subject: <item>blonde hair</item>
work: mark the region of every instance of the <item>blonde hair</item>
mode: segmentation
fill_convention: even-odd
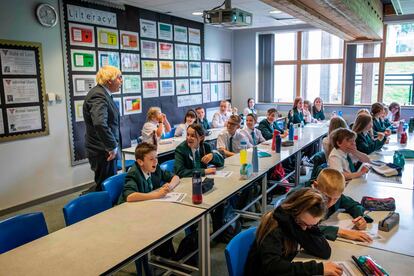
[[[122,74],[120,70],[113,66],[107,65],[100,68],[96,75],[96,82],[100,85],[106,85],[109,81],[113,81],[119,76]]]
[[[362,109],[359,109],[356,115],[358,116],[358,115],[362,114],[366,114],[371,115],[370,111],[369,110],[365,108],[360,108]]]
[[[319,174],[316,180],[318,189],[328,194],[328,196],[334,193],[341,193],[344,191],[345,185],[345,178],[342,173],[337,170],[329,168],[324,168]]]
[[[147,112],[147,121],[149,121],[153,120],[153,118],[158,114],[156,113],[161,113],[161,109],[158,107],[150,107],[148,111]]]
[[[348,128],[346,121],[341,117],[337,116],[332,118],[331,118],[329,126],[328,135],[338,128]],[[331,142],[329,142],[328,147],[328,151],[326,154],[326,156],[330,156],[329,155],[332,150],[334,146]],[[330,140],[329,135],[328,138]]]

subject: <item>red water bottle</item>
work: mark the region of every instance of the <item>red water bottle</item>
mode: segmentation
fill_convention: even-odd
[[[274,130],[272,140],[272,144],[271,148],[273,152],[274,151],[276,150],[276,136],[279,135],[279,131],[278,130]]]
[[[203,200],[202,195],[202,185],[201,172],[199,171],[193,171],[192,182],[192,200],[193,204],[201,204]]]
[[[400,144],[406,144],[407,142],[407,134],[405,131],[401,133],[400,142]]]

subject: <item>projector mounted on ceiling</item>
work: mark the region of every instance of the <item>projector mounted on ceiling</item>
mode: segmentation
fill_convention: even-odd
[[[225,0],[223,4],[215,8],[203,12],[203,17],[205,25],[206,24],[223,26],[224,27],[244,27],[252,25],[252,13],[244,11],[240,9],[236,8],[231,8],[231,0]],[[219,7],[223,7],[221,6],[225,5],[224,9]]]

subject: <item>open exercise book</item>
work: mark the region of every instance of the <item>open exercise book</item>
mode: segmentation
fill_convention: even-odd
[[[188,194],[184,193],[170,192],[165,197],[157,199],[153,199],[149,201],[167,202],[182,202],[186,196]]]

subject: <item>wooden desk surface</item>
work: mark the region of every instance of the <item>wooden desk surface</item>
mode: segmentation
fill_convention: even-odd
[[[98,275],[107,271],[138,253],[142,253],[149,247],[153,246],[160,240],[189,222],[197,219],[203,214],[204,210],[174,203],[146,202],[122,204],[71,226],[64,228],[32,242],[0,255],[0,275]]]
[[[409,256],[398,254],[377,249],[368,247],[363,247],[356,245],[348,243],[340,242],[333,242],[329,241],[331,246],[332,250],[330,261],[347,261],[352,262],[352,255],[358,256],[365,255],[369,255],[379,264],[391,275],[413,275],[413,270],[414,258]],[[303,253],[299,253],[297,257],[293,261],[309,261],[307,260],[325,261]]]

